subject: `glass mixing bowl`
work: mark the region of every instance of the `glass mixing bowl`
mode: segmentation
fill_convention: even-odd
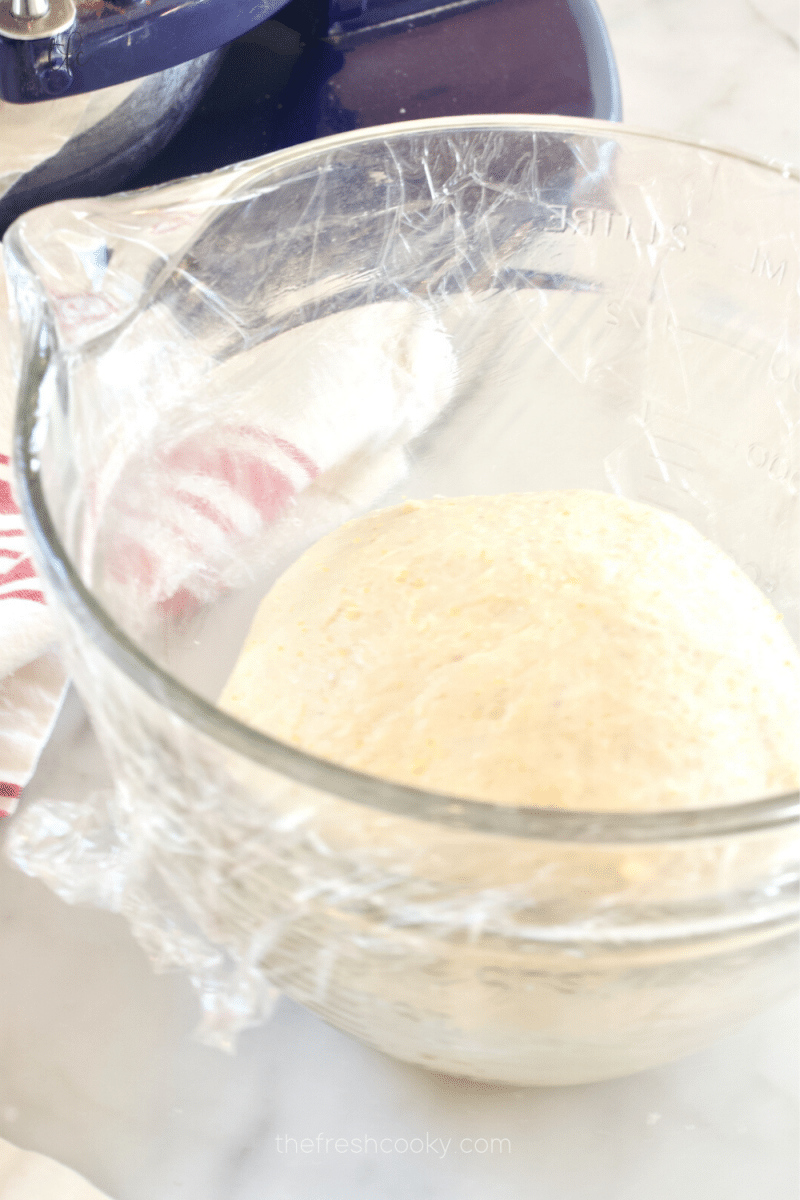
[[[573,1083],[633,1072],[695,1050],[780,996],[796,982],[798,796],[755,797],[743,804],[646,814],[511,808],[391,784],[321,760],[255,732],[214,707],[261,595],[308,544],[352,515],[410,497],[584,487],[615,492],[680,514],[730,554],[772,599],[797,637],[798,176],[788,168],[601,122],[505,116],[396,125],[332,138],[161,189],[40,209],[17,220],[6,238],[6,259],[18,306],[17,338],[22,384],[16,451],[21,500],[38,567],[61,627],[64,653],[114,774],[115,790],[76,804],[40,803],[21,815],[12,838],[15,859],[71,899],[97,899],[123,912],[156,962],[186,967],[202,995],[206,1036],[220,1042],[266,1013],[276,987],[375,1048],[440,1071],[515,1084]]]

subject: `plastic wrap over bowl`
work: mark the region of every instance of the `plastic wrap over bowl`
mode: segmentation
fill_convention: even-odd
[[[117,786],[78,805],[43,801],[20,814],[11,837],[12,855],[69,900],[91,900],[122,912],[156,964],[186,968],[202,997],[204,1037],[221,1044],[266,1014],[279,988],[345,1031],[397,1057],[450,1073],[521,1084],[572,1083],[634,1072],[694,1050],[785,993],[796,982],[797,796],[761,797],[722,807],[643,814],[512,808],[400,786],[336,766],[255,732],[214,707],[262,594],[307,545],[349,517],[405,498],[581,487],[615,492],[680,514],[730,554],[772,599],[797,637],[798,179],[788,169],[599,122],[488,116],[388,127],[329,139],[161,189],[38,210],[18,220],[6,237],[6,265],[16,294],[21,395],[16,452],[23,509],[71,669],[112,769]]]

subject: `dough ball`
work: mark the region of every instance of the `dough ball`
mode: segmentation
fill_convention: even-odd
[[[446,498],[405,503],[352,520],[318,542],[281,577],[263,601],[219,705],[244,723],[320,757],[419,788],[505,804],[616,811],[703,807],[761,798],[797,789],[800,724],[800,658],[776,611],[734,562],[680,518],[612,495],[587,490]]]

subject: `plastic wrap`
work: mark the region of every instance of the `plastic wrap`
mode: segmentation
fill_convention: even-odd
[[[587,814],[511,809],[389,785],[312,758],[243,727],[213,707],[263,593],[309,543],[353,514],[406,497],[582,486],[615,491],[684,515],[747,569],[797,629],[797,179],[726,154],[589,122],[474,119],[339,137],[158,190],[31,212],[10,230],[5,254],[17,301],[25,396],[19,426],[21,485],[39,567],[60,622],[65,656],[110,764],[116,789],[75,802],[43,801],[18,816],[9,840],[12,858],[71,902],[94,902],[122,912],[157,966],[186,969],[202,996],[203,1036],[221,1046],[268,1012],[279,988],[382,1050],[441,1070],[518,1083],[569,1082],[621,1074],[693,1050],[792,984],[797,872],[793,798],[693,814]]]

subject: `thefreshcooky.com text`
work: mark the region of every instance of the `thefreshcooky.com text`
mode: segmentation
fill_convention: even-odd
[[[433,1137],[427,1132],[425,1137],[401,1138],[364,1136],[351,1138],[337,1138],[319,1134],[315,1137],[296,1138],[286,1135],[277,1135],[275,1139],[278,1154],[322,1154],[326,1153],[349,1154],[433,1154],[442,1159],[450,1152],[466,1154],[479,1154],[512,1153],[509,1138],[465,1138],[455,1141],[451,1138]]]

